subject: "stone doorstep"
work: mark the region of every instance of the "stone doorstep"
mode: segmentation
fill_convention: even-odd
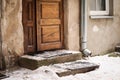
[[[22,56],[19,60],[19,65],[22,67],[27,68],[32,70],[36,69],[41,66],[46,66],[52,64],[62,63],[67,62],[79,60],[82,58],[82,54],[80,53],[66,53],[68,54],[65,53],[63,54],[61,54],[49,57],[45,57],[37,56],[39,57],[27,55]]]
[[[76,62],[71,62],[60,64],[56,64],[49,66],[54,69],[56,73],[59,77],[71,75],[75,75],[75,74],[88,72],[96,69],[99,68],[99,65],[93,63],[87,62],[83,62],[80,61]]]

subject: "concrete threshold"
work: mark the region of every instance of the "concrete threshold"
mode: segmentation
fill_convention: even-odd
[[[43,53],[37,54],[33,55],[35,56],[29,55],[25,55],[21,57],[20,57],[19,61],[19,65],[22,67],[27,68],[32,70],[36,69],[41,66],[45,66],[53,64],[61,63],[73,61],[80,60],[82,58],[82,54],[79,52],[71,51],[63,50],[59,50],[57,51],[47,51]]]

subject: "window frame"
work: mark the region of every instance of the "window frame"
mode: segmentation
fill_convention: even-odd
[[[90,15],[93,16],[91,15],[96,16],[99,15],[97,16],[109,15],[109,6],[110,8],[109,0],[105,0],[106,2],[105,9],[107,10],[103,11],[102,10],[100,11],[94,11],[90,10]],[[90,6],[91,6],[91,5],[90,4]]]

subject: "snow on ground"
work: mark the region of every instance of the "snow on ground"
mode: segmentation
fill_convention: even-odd
[[[22,68],[13,72],[11,72],[8,74],[10,77],[2,80],[120,80],[120,57],[109,57],[106,55],[104,56],[98,56],[89,58],[86,60],[85,61],[93,62],[99,64],[100,64],[100,65],[99,69],[86,73],[79,74],[73,75],[62,77],[58,77],[55,73],[53,69],[52,69],[48,66],[44,66],[37,69],[33,71],[26,69]]]

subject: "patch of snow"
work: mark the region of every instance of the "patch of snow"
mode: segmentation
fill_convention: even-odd
[[[86,60],[82,60],[84,61],[93,62],[98,64],[101,66],[98,69],[90,72],[84,73],[73,75],[62,77],[58,77],[56,73],[55,72],[54,68],[52,68],[49,66],[44,66],[32,71],[33,70],[30,70],[22,68],[20,69],[9,73],[8,75],[10,75],[10,77],[2,80],[120,80],[120,57],[108,57],[108,55],[104,55],[106,56],[101,56],[91,57]]]
[[[91,63],[87,61],[81,61],[81,60],[78,60],[78,61],[73,61],[73,62],[59,63],[59,64],[55,64],[48,67],[54,68],[54,70],[56,70],[55,72],[62,72],[63,71],[71,70],[71,69],[74,70],[74,69],[86,68],[86,67],[97,66],[96,64],[93,63]],[[55,68],[57,68],[55,69]],[[58,70],[57,69],[58,69]],[[63,69],[63,70],[62,70]],[[60,71],[61,70],[61,71]]]
[[[80,53],[79,51],[75,51],[65,50],[58,50],[54,51],[47,51],[37,54],[33,55],[35,56],[29,55],[25,55],[21,57],[26,58],[36,60],[44,60],[44,59],[53,57],[61,55],[65,55],[69,54],[67,55],[71,54],[75,54]]]

